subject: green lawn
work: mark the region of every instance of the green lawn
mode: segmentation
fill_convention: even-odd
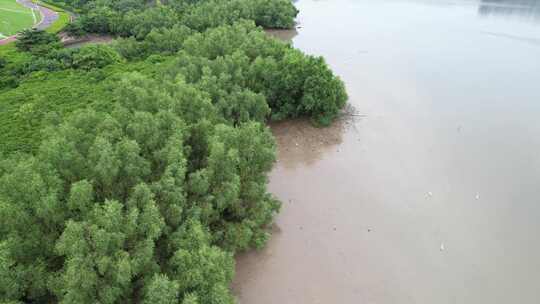
[[[34,19],[39,17],[39,13],[37,12],[33,14],[32,10],[28,8],[21,5],[14,0],[0,0],[0,39],[4,37],[1,36],[9,36],[14,34],[26,28],[30,27],[35,23]]]

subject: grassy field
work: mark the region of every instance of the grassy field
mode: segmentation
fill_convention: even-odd
[[[23,29],[31,27],[35,23],[39,17],[39,13],[35,13],[30,9],[21,5],[14,0],[0,0],[0,39],[4,37],[1,36],[9,36],[15,34]]]

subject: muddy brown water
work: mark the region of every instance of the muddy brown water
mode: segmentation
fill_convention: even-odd
[[[540,303],[540,1],[350,0],[300,0],[296,4],[300,10],[297,31],[279,34],[307,53],[324,56],[337,74],[345,81],[350,97],[349,103],[363,116],[344,117],[328,129],[315,129],[305,121],[280,123],[272,126],[279,146],[278,161],[271,175],[270,190],[283,201],[283,208],[276,220],[273,236],[265,249],[239,255],[237,262],[237,274],[233,287],[241,304],[386,303]]]

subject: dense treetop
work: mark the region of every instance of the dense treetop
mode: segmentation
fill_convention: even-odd
[[[258,26],[284,28],[292,27],[297,11],[288,0],[137,1],[77,1],[61,3],[79,12],[80,16],[68,30],[77,34],[92,32],[115,34],[118,38],[112,45],[90,45],[73,49],[63,48],[56,37],[40,31],[26,31],[15,47],[0,49],[0,153],[6,156],[0,162],[0,303],[235,303],[229,285],[234,273],[234,253],[263,245],[269,236],[267,228],[281,204],[267,192],[267,176],[275,160],[275,143],[266,123],[267,119],[280,119],[304,116],[311,117],[315,124],[328,125],[337,115],[347,99],[343,85],[321,58],[306,55],[286,44],[269,37]]]
[[[224,123],[206,94],[181,79],[159,83],[136,73],[125,76],[115,89],[116,102],[111,112],[80,110],[64,121],[55,121],[45,130],[45,138],[35,156],[3,162],[1,168],[0,196],[2,202],[0,210],[2,241],[0,249],[2,275],[1,294],[7,299],[49,301],[55,297],[65,303],[104,303],[131,302],[137,299],[155,300],[153,289],[166,285],[173,298],[190,294],[202,303],[232,302],[227,287],[233,273],[232,252],[263,244],[267,237],[264,227],[268,224],[280,204],[265,192],[266,175],[274,160],[274,143],[268,129],[258,122],[251,121],[236,127]]]

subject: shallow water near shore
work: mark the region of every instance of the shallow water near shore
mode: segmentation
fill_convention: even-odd
[[[306,121],[286,122],[271,125],[278,142],[278,161],[271,174],[270,191],[283,201],[282,211],[276,219],[273,235],[265,249],[239,255],[234,286],[240,304],[296,303],[538,303],[540,299],[540,186],[540,1],[332,0],[323,1],[301,0],[296,3],[300,11],[297,31],[279,34],[307,53],[324,56],[333,69],[346,83],[351,105],[360,116],[344,116],[328,129],[316,129]]]

